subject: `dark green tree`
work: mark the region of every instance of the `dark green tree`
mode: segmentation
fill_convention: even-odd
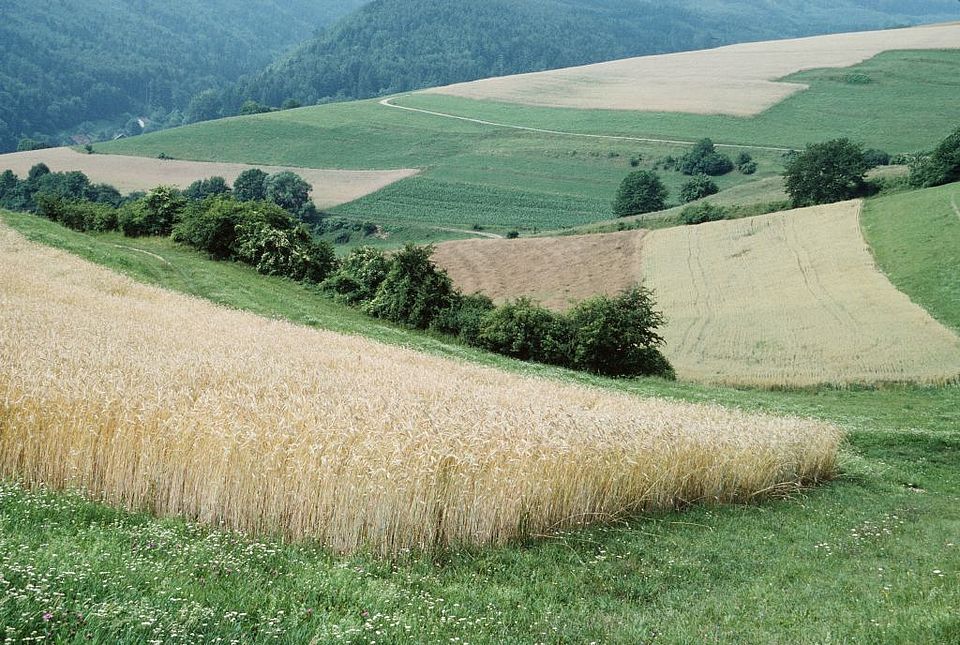
[[[276,204],[291,213],[297,214],[305,207],[309,200],[309,196],[312,186],[295,173],[288,171],[283,171],[269,176],[265,184],[266,199]]]
[[[697,175],[682,186],[680,192],[680,198],[681,202],[686,203],[700,199],[718,193],[719,189],[716,183],[708,176],[704,174]]]
[[[572,341],[572,362],[574,368],[610,376],[632,376],[651,375],[672,377],[674,372],[660,350],[666,341],[656,332],[665,322],[664,315],[656,310],[652,292],[641,286],[633,286],[615,297],[600,296],[581,302],[568,314],[573,332]]]
[[[910,184],[919,187],[929,187],[941,185],[960,180],[960,128],[958,128],[941,142],[929,157],[922,158],[911,165]]]
[[[569,364],[570,338],[570,329],[565,318],[526,298],[521,298],[504,304],[490,311],[485,317],[477,339],[480,346],[485,349],[521,360],[563,365]]]
[[[192,200],[202,200],[212,196],[231,194],[231,189],[224,178],[219,176],[215,176],[207,179],[199,180],[194,182],[184,190],[184,196]]]
[[[235,197],[240,201],[264,201],[267,197],[266,183],[268,178],[268,174],[259,168],[252,168],[242,172],[234,182],[233,188]]]
[[[734,164],[728,156],[717,151],[711,139],[705,138],[697,142],[690,151],[683,155],[677,162],[677,170],[687,175],[697,175],[702,174],[712,176],[718,176],[726,174],[733,170]]]
[[[409,244],[390,258],[390,268],[373,298],[364,306],[364,310],[372,316],[417,329],[426,329],[440,313],[452,305],[457,295],[449,276],[437,268],[431,260],[434,247]]]
[[[652,171],[640,170],[632,172],[622,181],[613,204],[613,212],[618,217],[622,217],[658,211],[663,209],[669,192],[657,174]]]
[[[810,145],[788,163],[784,174],[786,190],[790,196],[795,207],[801,207],[835,202],[854,198],[863,195],[866,188],[865,174],[868,169],[862,147],[846,138],[842,138]]]

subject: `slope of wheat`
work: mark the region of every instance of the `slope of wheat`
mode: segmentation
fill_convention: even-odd
[[[314,187],[311,196],[319,208],[328,208],[353,201],[403,179],[417,174],[418,170],[332,170],[291,167],[259,166],[231,163],[189,161],[99,154],[81,154],[69,148],[48,149],[0,155],[0,171],[11,169],[23,179],[34,164],[44,163],[53,171],[83,171],[93,182],[111,184],[122,192],[145,191],[160,185],[168,185],[185,188],[194,181],[221,175],[231,184],[241,172],[257,166],[270,174],[286,170],[294,171]]]
[[[645,399],[482,368],[353,337],[256,317],[139,284],[66,254],[29,243],[8,228],[0,229],[0,475],[59,488],[76,487],[112,502],[250,532],[279,533],[292,538],[309,538],[344,552],[364,547],[386,552],[465,543],[498,543],[520,536],[688,502],[744,500],[831,476],[840,437],[835,427],[814,421],[747,414],[718,407]]]
[[[481,100],[489,100],[537,106],[585,109],[607,109],[749,116],[756,115],[806,87],[801,84],[776,81],[791,74],[808,69],[850,67],[891,49],[960,49],[960,23],[891,30],[840,34],[797,39],[740,44],[707,50],[641,57],[571,68],[487,79],[427,90],[431,92]]]

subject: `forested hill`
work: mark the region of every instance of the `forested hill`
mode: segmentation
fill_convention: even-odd
[[[275,107],[289,97],[305,103],[336,99],[359,98],[491,76],[563,67],[631,56],[701,48],[748,40],[767,39],[960,19],[960,4],[955,0],[683,0],[487,0],[374,0],[257,76],[245,80],[223,96],[222,114],[234,113],[247,98]]]
[[[20,138],[85,132],[102,135],[133,117],[151,117],[157,126],[175,124],[193,96],[202,90],[224,86],[243,75],[258,71],[326,25],[363,4],[362,0],[133,0],[0,0],[0,152],[12,149]],[[83,121],[97,122],[81,127]]]

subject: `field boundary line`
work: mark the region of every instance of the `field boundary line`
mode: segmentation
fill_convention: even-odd
[[[171,262],[159,255],[146,250],[140,249],[133,247],[116,244],[112,245],[119,249],[123,249],[140,253],[147,255],[160,261],[169,266],[173,266]]]
[[[657,143],[674,145],[693,146],[696,142],[684,140],[677,140],[626,136],[622,135],[608,135],[580,133],[539,128],[494,122],[485,120],[399,105],[391,102],[402,97],[391,97],[378,101],[381,106],[439,117],[453,119],[482,125],[545,134],[604,140],[629,141],[648,143]],[[738,144],[718,144],[714,145],[719,148],[749,149],[779,152],[794,152],[792,148]]]
[[[468,234],[482,238],[491,239],[506,239],[503,235],[492,233],[465,229],[451,228],[435,226],[433,229],[438,231],[458,233]]]

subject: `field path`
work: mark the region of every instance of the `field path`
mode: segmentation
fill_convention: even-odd
[[[581,133],[546,129],[494,122],[485,120],[399,105],[393,103],[398,97],[391,97],[379,101],[380,105],[401,110],[438,117],[458,120],[482,125],[550,135],[605,140],[626,141],[691,146],[695,144],[691,141],[637,137],[618,135],[605,135]],[[781,152],[791,152],[792,148],[787,148],[732,144],[715,144],[717,148],[748,149]]]
[[[951,204],[953,208],[955,213],[957,214],[958,218],[960,218],[960,206],[957,204],[955,196],[951,196]]]
[[[486,232],[465,229],[442,227],[433,227],[434,230],[446,232],[461,233],[489,239],[504,239],[504,236],[498,234]]]

